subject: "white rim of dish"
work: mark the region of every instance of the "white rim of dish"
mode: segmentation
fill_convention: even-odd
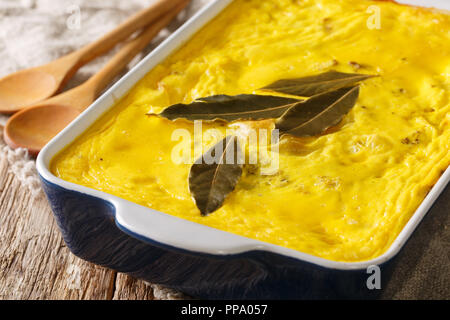
[[[450,180],[450,166],[444,173],[409,220],[387,251],[374,259],[358,262],[342,262],[330,260],[273,244],[248,238],[172,216],[131,202],[107,193],[62,180],[51,173],[49,167],[51,159],[73,141],[114,105],[117,100],[124,96],[141,78],[173,52],[183,45],[194,34],[232,2],[234,0],[215,0],[201,10],[146,57],[99,98],[75,120],[42,149],[37,159],[37,170],[43,179],[62,188],[95,197],[110,203],[115,207],[117,226],[132,236],[145,239],[178,249],[193,252],[220,256],[235,255],[257,250],[270,252],[289,257],[326,268],[340,270],[361,270],[373,265],[381,265],[393,258],[402,248]]]

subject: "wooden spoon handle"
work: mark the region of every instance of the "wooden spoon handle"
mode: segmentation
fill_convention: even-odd
[[[98,40],[90,44],[71,54],[72,56],[76,56],[77,60],[77,68],[89,62],[99,56],[109,51],[117,44],[127,39],[136,31],[148,26],[149,22],[153,21],[174,9],[174,8],[184,0],[155,0],[153,4],[146,9],[141,11],[132,17],[128,19],[119,26]]]
[[[150,43],[152,39],[178,15],[186,6],[189,2],[189,0],[183,0],[169,13],[159,19],[146,29],[138,36],[124,45],[120,50],[101,70],[86,82],[86,86],[89,86],[93,91],[95,96],[98,96],[112,81],[129,63],[132,59]]]

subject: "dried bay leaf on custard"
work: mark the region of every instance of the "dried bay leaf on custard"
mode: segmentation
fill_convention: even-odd
[[[278,129],[281,135],[288,134],[295,136],[314,136],[322,133],[329,128],[338,124],[343,118],[354,106],[359,96],[359,86],[345,88],[317,95],[303,102],[298,103],[287,111],[276,122],[275,129]]]
[[[228,136],[210,149],[199,159],[192,165],[189,176],[189,190],[194,200],[202,215],[206,216],[220,208],[228,195],[234,190],[242,174],[243,168],[243,156],[237,136]],[[206,155],[209,155],[217,160],[209,164],[205,159]],[[216,150],[220,150],[221,154],[215,154]]]
[[[300,78],[279,80],[261,89],[268,90],[282,93],[306,97],[311,97],[318,94],[339,89],[345,87],[351,86],[361,81],[374,77],[374,75],[342,73],[335,71],[330,71],[328,72],[317,75]]]
[[[158,115],[171,120],[182,119],[186,119],[191,121],[196,120],[221,120],[229,122],[239,120],[251,120],[272,119],[280,117],[291,105],[303,100],[276,96],[257,95],[249,94],[236,95],[238,96],[218,95],[198,99],[190,104],[176,104],[169,107]]]

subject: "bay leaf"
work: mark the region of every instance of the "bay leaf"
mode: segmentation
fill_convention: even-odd
[[[198,99],[190,104],[176,104],[169,107],[158,115],[171,120],[181,119],[186,119],[191,121],[196,120],[221,120],[230,122],[237,120],[255,120],[277,118],[281,116],[292,104],[303,100],[276,96],[272,96],[247,94],[237,95],[238,96],[221,95],[217,95]]]
[[[222,206],[225,199],[234,189],[242,174],[243,162],[243,157],[237,136],[228,136],[206,152],[205,154],[192,165],[189,176],[189,190],[194,200],[202,215],[206,216],[215,211]],[[217,159],[213,163],[209,162],[205,159],[207,155]]]
[[[288,134],[296,136],[313,136],[322,133],[328,128],[338,124],[348,112],[352,109],[356,102],[359,95],[359,86],[355,86],[348,88],[342,88],[337,90],[324,93],[313,97],[304,102],[298,103],[291,108],[276,121],[275,129],[278,129],[281,135]]]
[[[317,75],[300,78],[279,80],[261,89],[268,90],[282,93],[306,97],[311,97],[315,95],[353,85],[361,81],[374,77],[374,75],[343,73],[335,71],[330,71],[328,72]]]

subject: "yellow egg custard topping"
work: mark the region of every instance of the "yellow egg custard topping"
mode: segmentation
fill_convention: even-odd
[[[51,169],[55,175],[65,180],[109,193],[168,214],[233,233],[290,248],[331,260],[349,262],[369,260],[383,254],[389,247],[449,164],[450,118],[450,15],[445,12],[405,6],[383,1],[347,0],[235,0],[228,8],[193,37],[188,43],[145,76],[115,107],[53,159]],[[146,113],[158,113],[175,103],[189,103],[198,98],[221,94],[231,95],[261,93],[258,89],[280,79],[297,78],[331,71],[379,75],[360,83],[360,94],[355,106],[338,125],[319,135],[308,137],[283,136],[279,144],[279,169],[264,175],[245,165],[242,177],[219,209],[208,216],[202,216],[190,194],[188,180],[191,164],[173,162],[172,152],[181,142],[172,136],[175,129],[194,131],[193,124],[182,120],[173,121]],[[203,123],[202,131],[216,127],[223,135],[226,128],[235,128],[238,135],[245,135],[248,122],[218,123]],[[205,148],[222,137],[202,139]],[[271,127],[271,121],[260,121],[256,125]],[[193,149],[193,141],[185,142]]]

